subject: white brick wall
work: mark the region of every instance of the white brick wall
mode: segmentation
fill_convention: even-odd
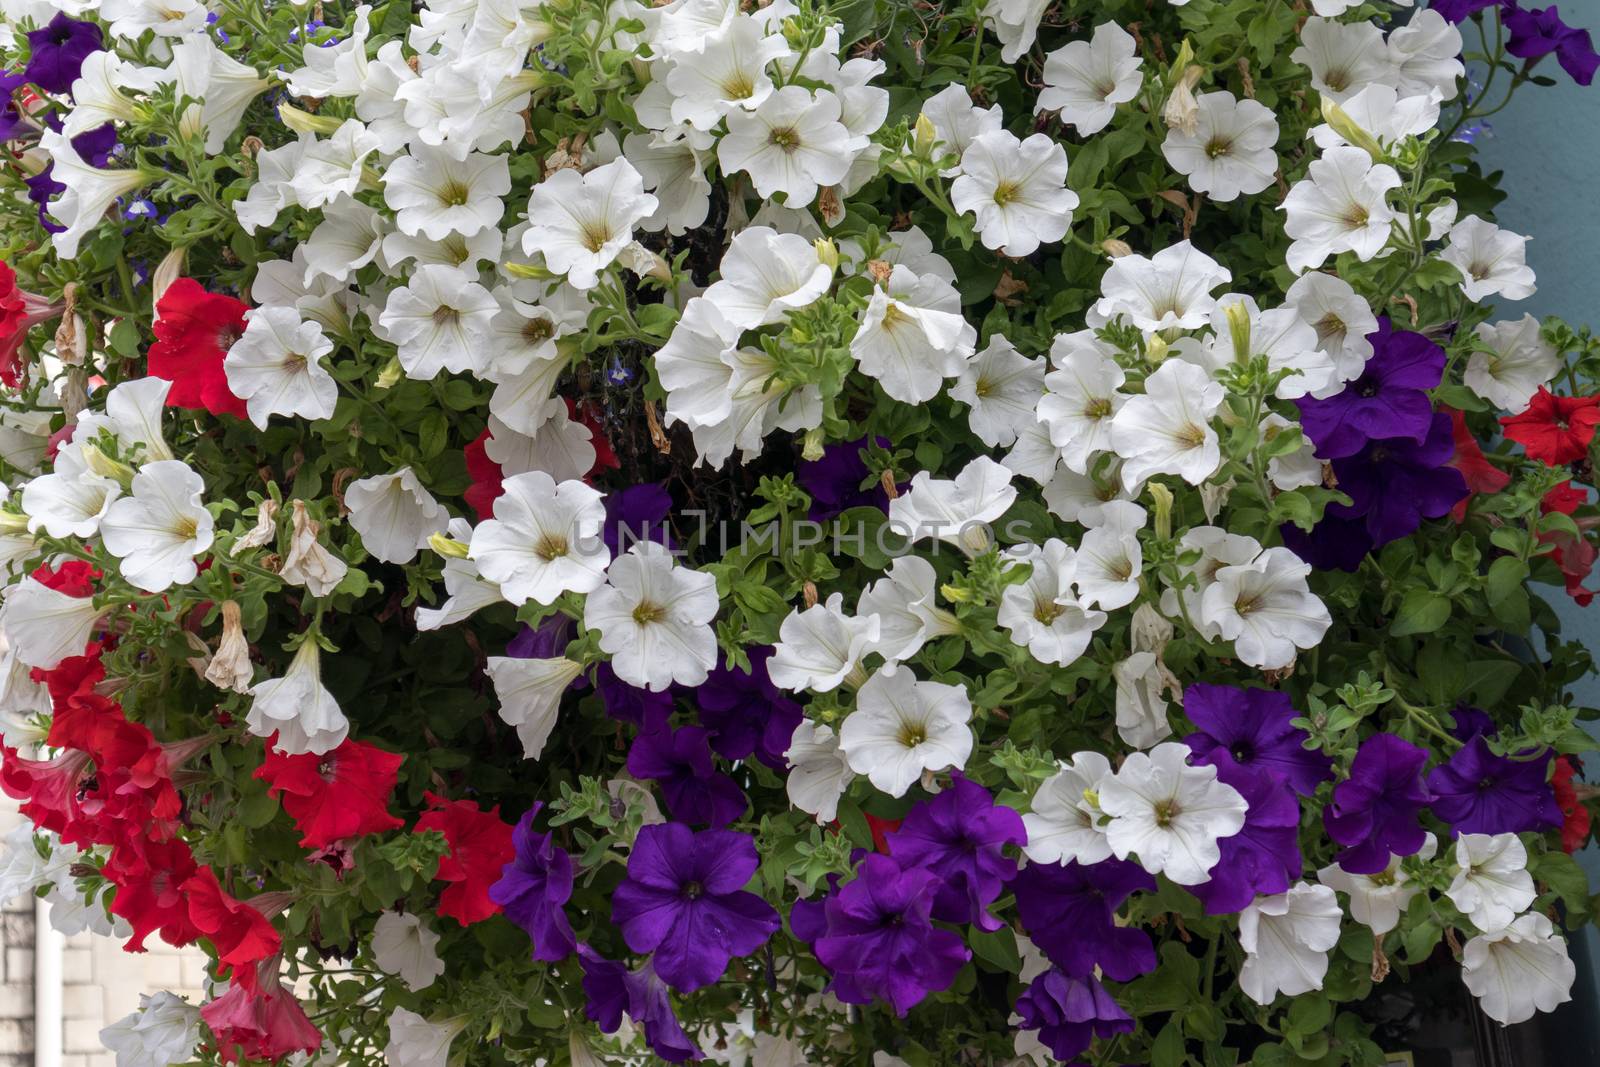
[[[67,938],[63,958],[62,1019],[43,1023],[62,1027],[62,1067],[114,1067],[114,1057],[102,1048],[98,1037],[99,1029],[136,1009],[141,995],[166,990],[188,998],[193,1004],[202,1002],[206,956],[196,949],[173,949],[152,935],[146,953],[127,953],[117,940],[86,933]],[[34,1060],[34,903],[29,897],[8,904],[0,914],[0,1067],[32,1067]],[[21,819],[9,800],[0,812],[0,835]]]

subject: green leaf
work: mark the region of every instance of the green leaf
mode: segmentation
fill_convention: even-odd
[[[1535,878],[1549,886],[1571,910],[1584,912],[1588,910],[1589,884],[1587,874],[1572,857],[1564,852],[1548,852],[1530,858],[1529,869]]]
[[[1182,1067],[1187,1058],[1185,1042],[1179,1022],[1175,1017],[1165,1025],[1153,1043],[1151,1050],[1151,1067]]]
[[[1522,588],[1529,575],[1529,567],[1525,561],[1514,557],[1502,557],[1492,562],[1485,580],[1485,590],[1489,604],[1493,607],[1497,607],[1504,603]]]
[[[1450,618],[1451,604],[1448,598],[1430,590],[1415,589],[1406,594],[1397,617],[1389,628],[1392,636],[1431,633],[1439,629]]]
[[[1021,960],[1015,936],[1009,926],[993,932],[987,932],[974,929],[968,940],[970,947],[977,958],[991,964],[1000,971],[1014,974],[1021,972]]]

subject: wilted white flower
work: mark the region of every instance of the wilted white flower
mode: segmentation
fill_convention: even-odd
[[[291,536],[289,549],[279,575],[290,584],[304,585],[315,597],[328,596],[338,585],[348,572],[348,567],[342,558],[328,551],[319,541],[320,527],[311,517],[304,500],[295,499],[292,504]]]
[[[1114,665],[1112,671],[1116,686],[1116,726],[1119,737],[1126,743],[1138,749],[1150,748],[1172,734],[1168,712],[1171,700],[1181,700],[1182,687],[1155,652],[1136,651]]]

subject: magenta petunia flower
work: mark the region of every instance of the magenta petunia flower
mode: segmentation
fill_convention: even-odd
[[[501,877],[489,889],[489,899],[500,905],[505,915],[526,932],[532,941],[532,960],[553,962],[565,959],[576,947],[575,936],[563,909],[574,888],[571,856],[555,844],[551,834],[534,831],[533,822],[544,805],[537,801],[519,820],[513,832],[515,858],[503,867]]]
[[[753,840],[747,835],[721,830],[694,831],[679,822],[641,827],[627,865],[627,878],[613,891],[612,920],[621,928],[625,941],[635,952],[654,953],[655,972],[674,989],[687,993],[718,981],[732,958],[750,954],[762,946],[781,924],[776,911],[759,896],[743,889],[759,867],[759,859]]]
[[[813,923],[800,926],[816,934],[812,951],[833,976],[832,991],[843,1002],[862,1005],[882,999],[901,1017],[930,993],[948,988],[971,955],[958,935],[932,925],[933,902],[942,881],[934,872],[919,868],[904,869],[892,857],[871,853],[863,859],[854,880],[828,897],[824,904],[820,933]]]
[[[1136,891],[1155,892],[1155,878],[1134,862],[1108,858],[1096,864],[1029,864],[1011,883],[1022,924],[1035,943],[1050,960],[1071,976],[1087,977],[1099,966],[1106,977],[1125,982],[1156,968],[1156,954],[1149,935],[1143,929],[1117,925],[1115,910]]]
[[[1349,778],[1335,787],[1332,801],[1324,812],[1324,823],[1330,838],[1346,848],[1336,857],[1340,867],[1352,874],[1374,874],[1386,869],[1391,856],[1411,856],[1421,849],[1426,837],[1418,816],[1433,798],[1423,783],[1421,771],[1428,758],[1428,752],[1389,733],[1379,733],[1363,742],[1352,763]]]
[[[1332,760],[1324,753],[1303,747],[1310,735],[1291,723],[1298,714],[1287,694],[1273,690],[1194,683],[1186,689],[1183,702],[1184,712],[1199,729],[1185,739],[1197,765],[1219,765],[1226,760],[1252,770],[1263,770],[1285,779],[1296,792],[1309,797],[1331,774]]]
[[[1538,755],[1528,752],[1517,758],[1495,755],[1481,734],[1475,734],[1451,758],[1428,774],[1428,787],[1435,796],[1431,807],[1436,816],[1452,825],[1452,836],[1464,833],[1491,834],[1542,831],[1562,827],[1563,816],[1548,778],[1552,754],[1547,749]]]
[[[1002,851],[1006,845],[1021,846],[1028,837],[1021,816],[1011,808],[997,804],[980,784],[958,774],[949,789],[913,808],[897,830],[887,835],[889,854],[904,867],[922,867],[936,872],[944,881],[936,895],[932,914],[936,919],[958,923],[973,923],[985,930],[997,930],[1004,924],[988,913],[987,906],[999,897],[1004,883],[1016,875],[1018,863]]]

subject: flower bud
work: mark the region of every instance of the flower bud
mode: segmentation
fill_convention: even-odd
[[[116,481],[126,492],[130,487],[135,472],[129,465],[112,459],[91,443],[86,443],[81,446],[81,453],[89,470],[96,475]]]
[[[930,158],[939,139],[933,122],[923,113],[919,113],[913,128],[912,148],[915,154],[921,158]]]
[[[1158,538],[1163,541],[1171,540],[1172,532],[1172,513],[1174,498],[1170,489],[1162,483],[1152,481],[1145,487],[1154,502],[1154,530]]]
[[[468,557],[468,545],[454,539],[443,533],[435,533],[428,538],[428,545],[433,551],[445,558],[463,559]]]
[[[298,133],[310,133],[327,136],[337,132],[343,121],[333,116],[319,116],[286,104],[280,104],[278,108],[279,117],[285,126]]]
[[[1107,238],[1100,243],[1101,250],[1110,258],[1115,259],[1125,257],[1133,254],[1133,249],[1127,242],[1113,238]]]
[[[539,265],[508,261],[501,264],[501,268],[509,275],[515,278],[525,278],[537,280],[551,280],[559,276]]]
[[[28,526],[29,520],[27,515],[20,512],[0,511],[0,536],[12,536],[25,535],[29,533]]]
[[[837,270],[840,262],[840,255],[837,245],[829,238],[818,238],[814,244],[819,262],[833,270]]]
[[[1168,128],[1177,129],[1188,135],[1194,135],[1198,125],[1199,107],[1192,91],[1204,72],[1199,65],[1190,65],[1174,85],[1163,109],[1163,118]]]
[[[404,369],[397,355],[382,369],[374,384],[376,388],[385,390],[393,387],[404,375]]]
[[[1226,306],[1225,310],[1236,363],[1244,364],[1248,362],[1252,354],[1251,341],[1251,321],[1248,309],[1243,301],[1234,301]]]
[[[1145,355],[1147,362],[1154,366],[1163,362],[1167,357],[1170,347],[1166,340],[1158,333],[1152,333],[1146,341],[1145,348]]]
[[[152,307],[156,307],[166,291],[181,274],[183,269],[187,250],[186,245],[173,248],[161,261],[151,275]]]
[[[822,459],[824,454],[823,441],[823,431],[819,426],[806,431],[803,439],[802,456],[804,460],[812,462]]]
[[[1324,120],[1336,133],[1352,145],[1361,148],[1367,152],[1374,162],[1381,162],[1385,157],[1385,153],[1380,143],[1369,133],[1362,128],[1331,98],[1323,97],[1321,101],[1321,113]]]

